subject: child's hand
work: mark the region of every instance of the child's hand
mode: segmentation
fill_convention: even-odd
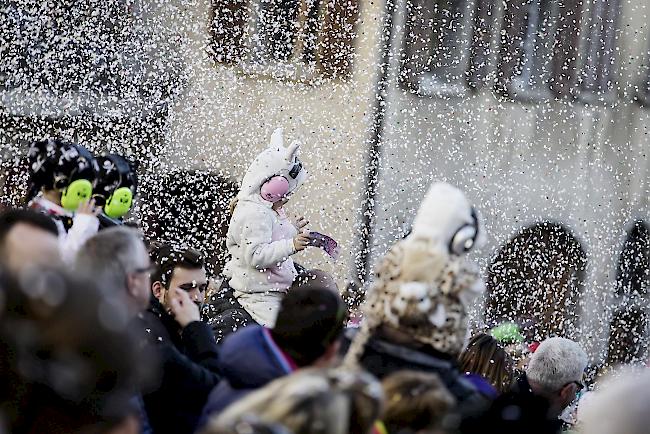
[[[294,225],[298,231],[299,232],[301,232],[303,228],[307,226],[309,223],[309,222],[304,216],[301,216],[297,217],[294,223]]]
[[[296,252],[302,251],[308,247],[311,241],[310,237],[306,234],[304,233],[300,233],[294,237],[293,242]]]
[[[90,199],[92,200],[81,202],[76,210],[76,214],[82,214],[94,216],[96,217],[101,211],[101,208],[95,206],[95,199]]]

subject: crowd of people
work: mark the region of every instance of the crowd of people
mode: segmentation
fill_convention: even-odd
[[[145,239],[137,226],[124,221],[137,194],[137,165],[116,154],[95,157],[81,145],[50,139],[34,143],[29,150],[30,189],[24,208],[4,209],[0,215],[0,347],[1,384],[0,433],[120,434],[234,434],[291,433],[295,434],[500,433],[645,433],[650,406],[650,374],[641,368],[622,372],[618,376],[590,375],[588,355],[578,342],[558,335],[537,343],[527,342],[518,325],[509,321],[487,330],[470,330],[468,312],[485,288],[477,266],[467,256],[482,243],[482,227],[476,211],[463,192],[446,183],[432,183],[415,216],[409,234],[392,246],[377,265],[375,274],[367,287],[359,321],[353,320],[334,279],[329,274],[294,263],[292,255],[317,244],[305,218],[290,219],[284,209],[291,195],[308,179],[295,143],[285,147],[282,130],[275,131],[268,147],[252,162],[230,211],[232,215],[226,243],[231,258],[219,277],[207,274],[203,254],[190,246]]]

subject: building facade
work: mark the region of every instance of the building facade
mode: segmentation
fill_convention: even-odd
[[[648,0],[506,0],[352,0],[263,2],[256,0],[174,0],[157,7],[150,1],[123,2],[135,23],[165,35],[173,46],[152,56],[144,68],[155,76],[160,60],[172,84],[156,122],[141,114],[146,132],[156,132],[146,153],[137,134],[121,133],[119,117],[109,112],[77,124],[68,110],[44,120],[33,107],[18,115],[3,98],[3,115],[19,123],[38,117],[39,130],[89,140],[95,149],[126,147],[144,161],[149,198],[161,193],[159,177],[171,171],[180,184],[187,183],[197,191],[205,190],[194,175],[197,171],[231,185],[241,178],[249,162],[267,143],[272,130],[282,125],[288,138],[302,142],[301,157],[310,173],[309,181],[288,206],[291,211],[308,216],[315,230],[333,235],[342,245],[343,256],[335,263],[316,251],[300,254],[298,261],[334,272],[343,287],[368,280],[375,262],[395,240],[407,233],[415,211],[431,180],[445,180],[467,191],[485,222],[488,243],[475,255],[485,271],[489,292],[476,311],[476,324],[485,327],[506,319],[519,321],[535,339],[558,333],[579,338],[595,357],[615,361],[646,357],[650,243],[648,234],[650,175],[650,140],[648,133],[650,90]],[[212,187],[213,194],[195,196],[222,216],[212,221],[222,224],[231,192]],[[152,223],[162,235],[175,225],[173,205],[159,204],[169,208],[172,218]],[[202,239],[218,238],[208,226]],[[6,144],[18,140],[5,130]],[[168,50],[178,59],[170,68]],[[89,125],[102,134],[86,133]],[[222,248],[218,239],[210,246]]]

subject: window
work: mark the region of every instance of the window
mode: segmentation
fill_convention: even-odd
[[[650,287],[650,229],[646,223],[642,221],[637,221],[628,232],[627,237],[619,258],[617,276],[616,295],[620,297],[625,296],[631,296],[644,295],[648,294]]]
[[[586,33],[586,46],[584,56],[584,63],[580,77],[581,98],[586,102],[605,101],[613,99],[613,77],[612,72],[615,60],[615,48],[619,9],[619,0],[594,0],[589,14]]]
[[[647,342],[648,336],[648,315],[642,307],[631,304],[624,304],[615,310],[613,317],[610,323],[610,331],[607,350],[606,363],[609,366],[615,366],[623,364],[638,363],[646,364],[648,353]]]
[[[498,90],[515,99],[529,101],[549,99],[555,96],[563,96],[575,93],[575,84],[577,79],[576,68],[579,41],[578,36],[582,5],[581,0],[516,0],[507,3],[504,16],[504,29],[502,33],[499,71]]]
[[[143,230],[148,239],[164,242],[181,243],[200,249],[207,257],[207,268],[211,275],[218,274],[225,264],[227,254],[224,241],[230,219],[229,206],[230,202],[238,192],[238,185],[215,174],[202,171],[185,171],[179,170],[160,176],[145,176],[142,182],[143,195],[140,204],[140,208]]]
[[[308,80],[318,73],[328,76],[347,78],[351,72],[356,21],[358,17],[358,0],[214,0],[213,37],[213,48],[215,59],[218,63],[238,64],[244,72],[263,74],[281,78]]]
[[[35,107],[43,107],[45,111],[73,115],[83,112],[99,112],[105,110],[114,115],[125,112],[153,110],[179,91],[183,84],[183,63],[176,39],[140,19],[132,9],[133,3],[125,0],[112,0],[85,2],[62,0],[54,2],[43,2],[28,8],[22,2],[10,1],[0,16],[0,27],[8,39],[0,48],[0,92],[5,92],[4,104],[22,107],[33,101]]]
[[[408,0],[407,5],[406,32],[400,77],[402,86],[422,96],[461,96],[467,92],[467,72],[470,60],[470,50],[473,31],[473,9],[477,3],[470,0]],[[479,60],[485,47],[477,47],[475,59]],[[480,41],[485,43],[485,36],[481,35]],[[486,1],[478,3],[483,6]]]
[[[512,321],[521,325],[529,338],[539,341],[553,335],[572,336],[577,327],[578,317],[578,305],[582,291],[586,256],[579,242],[561,225],[548,222],[544,222],[525,229],[503,246],[491,263],[488,270],[486,309],[486,323],[492,326],[504,321]]]

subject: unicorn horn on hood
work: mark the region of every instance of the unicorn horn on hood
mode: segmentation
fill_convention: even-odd
[[[281,128],[276,128],[272,134],[270,144],[270,148],[278,149],[279,150],[284,149],[284,141],[283,128],[279,127]]]

